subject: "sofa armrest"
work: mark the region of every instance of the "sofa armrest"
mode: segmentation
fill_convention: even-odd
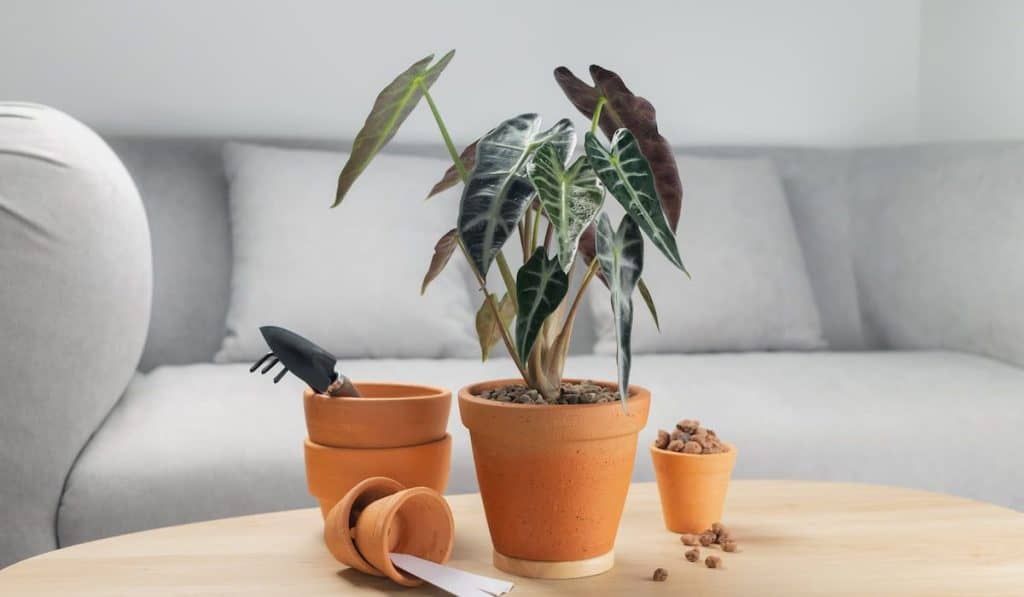
[[[152,267],[148,224],[138,192],[118,158],[94,132],[63,113],[38,105],[0,102],[0,567],[56,547],[55,519],[65,480],[80,451],[120,397],[139,360],[149,321],[152,284]]]

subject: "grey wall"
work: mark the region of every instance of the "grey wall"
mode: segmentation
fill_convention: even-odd
[[[914,140],[918,121],[919,0],[720,0],[636,0],[396,1],[94,0],[3,0],[0,24],[0,97],[53,104],[108,134],[352,138],[377,90],[406,65],[428,53],[457,48],[458,55],[435,94],[459,141],[471,139],[501,119],[522,111],[539,111],[550,120],[573,113],[550,77],[552,68],[563,63],[580,72],[593,61],[622,72],[630,84],[660,108],[664,134],[676,144],[766,143],[844,145]],[[437,142],[429,111],[419,110],[402,131],[402,142]]]
[[[1024,3],[1020,0],[928,0],[923,5],[922,22],[921,92],[926,101],[922,104],[921,121],[921,137],[930,140],[967,139],[1022,139],[1024,134]]]

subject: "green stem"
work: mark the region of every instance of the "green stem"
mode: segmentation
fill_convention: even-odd
[[[468,182],[468,173],[456,148],[453,142],[445,124],[435,103],[426,86],[420,81],[418,84],[429,106],[453,162],[463,183]]]
[[[499,251],[496,256],[496,260],[502,277],[509,294],[513,306],[518,312],[518,298],[515,291],[516,287],[515,278],[512,273],[508,263],[503,253]]]
[[[603,107],[607,103],[607,99],[602,95],[599,99],[595,107],[594,112],[592,119],[590,133],[595,134],[599,125],[601,115]]]
[[[534,252],[538,244],[538,233],[540,226],[541,209],[537,209],[533,221],[531,229],[531,238],[530,245],[531,257],[533,250]]]
[[[485,294],[485,301],[489,306],[497,324],[508,353],[517,367],[524,380],[529,384],[530,382],[525,364],[520,360],[516,351],[515,346],[510,333],[504,324],[501,317],[499,308],[493,294],[487,291],[486,282],[478,270],[460,238],[458,244],[461,250],[476,278],[480,288]]]

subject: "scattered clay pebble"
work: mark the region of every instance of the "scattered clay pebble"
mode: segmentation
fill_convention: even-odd
[[[715,543],[715,537],[713,533],[706,532],[699,535],[699,542],[702,547],[707,547]]]
[[[663,568],[658,568],[653,572],[652,579],[656,582],[661,582],[665,581],[668,577],[668,572]]]
[[[722,563],[721,558],[711,555],[713,556],[708,556],[705,560],[705,565],[709,568],[722,568]]]
[[[690,562],[697,562],[700,558],[700,550],[696,547],[685,552],[685,558]]]
[[[679,538],[683,544],[687,546],[695,546],[699,544],[699,536],[694,534],[684,534]]]
[[[699,421],[695,420],[685,419],[680,421],[676,425],[677,429],[684,432],[691,434],[695,433],[700,427]]]
[[[658,434],[654,444],[656,448],[663,449],[667,447],[670,442],[670,438],[669,433],[663,430],[658,430]]]
[[[728,552],[734,552],[737,550],[737,546],[736,541],[728,540],[722,543],[722,547],[723,551]]]

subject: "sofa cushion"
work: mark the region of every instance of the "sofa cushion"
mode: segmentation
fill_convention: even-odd
[[[109,142],[135,180],[144,205],[151,234],[153,267],[153,304],[145,348],[138,367],[145,372],[162,365],[210,362],[223,341],[230,282],[231,262],[230,230],[227,212],[227,190],[221,158],[221,142],[210,140],[115,138]]]
[[[449,166],[443,159],[381,154],[360,178],[343,204],[331,211],[339,172],[348,157],[342,153],[274,148],[231,143],[225,147],[224,158],[228,182],[234,260],[226,338],[215,359],[220,362],[254,360],[266,352],[266,345],[257,328],[265,324],[282,325],[314,340],[338,357],[433,357],[472,356],[477,353],[474,326],[475,298],[460,256],[420,295],[420,285],[437,240],[455,224],[457,209],[452,196],[442,196],[427,204],[422,200],[431,183]]]
[[[660,331],[635,295],[632,340],[633,354],[758,350],[806,350],[824,347],[821,325],[804,260],[782,186],[772,161],[761,159],[723,159],[683,157],[677,160],[686,195],[677,234],[681,257],[694,279],[688,279],[649,242],[645,242],[643,277],[659,307]],[[616,342],[608,291],[595,282],[588,297],[598,327],[597,354],[615,354]],[[613,199],[606,199],[607,208],[617,227],[622,209]]]
[[[854,228],[856,243],[855,261],[866,328],[881,346],[903,349],[950,349],[972,351],[1024,366],[1024,180],[1024,143],[979,143],[865,150],[860,153],[855,167]]]
[[[684,417],[696,417],[739,447],[736,477],[839,480],[882,483],[947,492],[1024,509],[1024,487],[1015,458],[997,456],[1024,452],[1024,411],[1019,405],[1024,386],[1024,370],[980,357],[950,352],[888,353],[767,353],[703,355],[648,355],[635,358],[633,378],[653,391],[650,423],[641,436],[634,479],[653,479],[647,448],[657,429]],[[276,387],[268,379],[249,375],[244,365],[197,365],[160,368],[133,380],[125,396],[85,450],[68,481],[58,520],[59,542],[64,545],[135,530],[212,518],[314,505],[306,493],[302,451],[304,428],[300,382],[290,375]],[[456,388],[468,382],[514,375],[509,359],[467,360],[371,360],[346,362],[346,370],[356,378],[416,381]],[[474,491],[476,487],[468,436],[454,407],[448,427],[454,439],[450,493]],[[570,359],[569,374],[600,379],[615,375],[611,357],[587,356]]]

